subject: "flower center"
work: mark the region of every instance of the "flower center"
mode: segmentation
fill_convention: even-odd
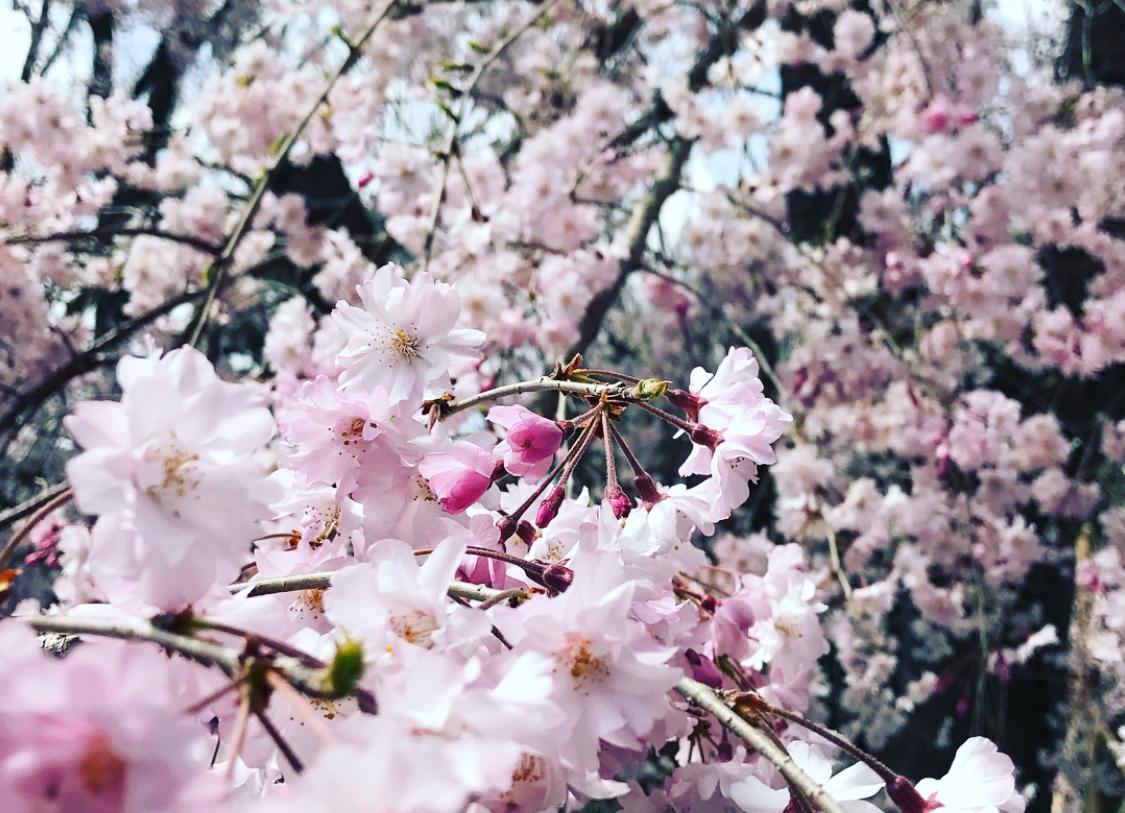
[[[148,447],[142,456],[146,463],[156,463],[161,481],[158,486],[149,486],[146,490],[151,494],[162,497],[175,497],[184,498],[197,489],[200,483],[200,479],[197,473],[193,473],[191,464],[200,461],[200,455],[183,449],[174,433]]]
[[[408,333],[403,329],[396,330],[391,339],[391,345],[393,350],[405,359],[409,359],[419,355],[419,340],[416,335]]]
[[[609,669],[602,659],[593,654],[590,649],[591,641],[583,636],[574,634],[568,637],[568,643],[564,653],[564,662],[571,676],[579,686],[589,682],[599,682],[609,675]]]
[[[94,737],[87,746],[77,766],[78,775],[83,788],[93,795],[120,795],[123,790],[127,765],[112,749],[106,739],[100,735]]]
[[[391,617],[389,626],[396,635],[407,642],[428,648],[432,645],[432,637],[438,626],[434,618],[427,614],[416,611],[412,611],[405,615],[396,615]]]

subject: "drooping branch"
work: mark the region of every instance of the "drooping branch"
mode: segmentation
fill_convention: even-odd
[[[0,513],[0,529],[4,527],[34,513],[46,504],[51,502],[61,495],[68,492],[70,487],[65,483],[59,483],[44,490],[35,496]]]
[[[52,512],[68,502],[73,496],[71,489],[65,487],[57,490],[56,496],[42,504],[21,528],[12,534],[0,551],[0,569],[4,568],[8,560],[21,543],[40,522]]]
[[[20,81],[25,83],[29,81],[34,71],[38,59],[43,36],[49,22],[50,0],[43,0],[38,17],[33,21],[29,19],[31,27],[29,48],[21,72]]]
[[[81,636],[86,635],[154,643],[204,665],[217,667],[232,677],[240,672],[245,665],[245,656],[236,650],[192,636],[164,629],[146,620],[137,618],[99,618],[52,616],[37,616],[20,618],[37,632]],[[312,697],[333,697],[321,670],[313,669],[298,659],[289,656],[274,654],[269,659],[269,666],[278,672],[295,688]]]

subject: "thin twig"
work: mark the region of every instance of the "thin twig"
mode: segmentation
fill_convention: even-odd
[[[449,402],[438,407],[442,416],[451,414],[502,398],[530,393],[551,391],[587,397],[599,398],[604,396],[624,399],[627,391],[619,384],[586,383],[560,380],[547,376],[541,378],[497,387],[467,398]]]
[[[49,487],[30,499],[0,513],[0,529],[31,514],[47,503],[53,500],[58,496],[69,490],[68,483],[62,482]]]
[[[246,593],[250,597],[314,589],[329,589],[334,572],[318,572],[258,580],[230,585],[228,589],[233,593]],[[453,581],[448,588],[449,595],[476,601],[484,601],[501,592],[495,589],[468,583]]]
[[[357,63],[365,47],[381,23],[388,17],[398,0],[391,0],[368,26],[360,38],[353,44],[349,44],[349,54],[331,75],[315,101],[294,129],[284,137],[271,164],[261,175],[234,229],[225,242],[210,270],[210,279],[204,299],[194,316],[185,337],[188,344],[197,345],[208,321],[219,290],[240,244],[251,229],[251,225],[269,186],[277,174],[287,162],[289,154],[307,126],[327,99],[339,79]]]
[[[225,772],[225,777],[228,782],[233,778],[234,770],[245,741],[251,708],[249,692],[244,694],[238,706],[235,719],[231,750]]]
[[[73,495],[72,490],[64,488],[57,496],[42,505],[19,530],[13,533],[0,551],[0,569],[3,569],[9,558],[21,543],[42,520],[55,510],[69,502]]]
[[[477,85],[494,61],[502,55],[520,37],[549,13],[560,0],[550,0],[546,5],[496,43],[475,67],[464,86],[458,89],[460,93],[457,109],[451,112],[452,122],[439,154],[442,162],[439,184],[435,192],[430,221],[425,238],[423,253],[423,271],[428,270],[432,255],[434,239],[440,222],[441,209],[445,200],[452,161],[459,158],[459,131],[467,111],[468,101],[472,98]]]

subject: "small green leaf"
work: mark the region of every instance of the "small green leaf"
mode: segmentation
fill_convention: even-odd
[[[363,644],[348,636],[344,641],[338,644],[336,652],[331,662],[327,667],[326,680],[329,689],[335,696],[345,696],[351,693],[357,686],[365,671]]]

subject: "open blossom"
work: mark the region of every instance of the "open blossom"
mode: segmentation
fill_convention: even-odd
[[[425,476],[444,510],[449,513],[461,513],[482,497],[491,485],[497,466],[492,452],[467,441],[458,441],[447,451],[433,453],[426,456],[418,466],[419,471]]]
[[[496,447],[496,454],[501,456],[508,472],[516,476],[537,478],[546,473],[565,435],[556,422],[543,417],[521,405],[495,406],[488,411],[488,420],[507,429],[507,438]]]
[[[405,645],[427,648],[437,645],[448,646],[463,637],[471,640],[487,631],[483,616],[459,612],[457,606],[447,600],[446,593],[464,554],[465,543],[450,539],[441,543],[421,565],[410,546],[398,540],[386,540],[376,545],[368,562],[342,569],[332,576],[332,589],[325,594],[325,607],[328,618],[342,630],[362,641],[370,655],[392,651]]]
[[[680,467],[680,474],[713,474],[719,485],[720,496],[709,519],[716,521],[724,519],[749,497],[749,483],[756,481],[757,466],[777,461],[772,446],[781,436],[792,417],[764,395],[757,362],[748,348],[731,348],[713,375],[698,367],[691,374],[690,393],[682,393],[672,400],[686,410],[697,428],[691,435],[694,450]]]
[[[67,429],[85,451],[68,462],[67,472],[81,510],[98,518],[93,530],[90,572],[98,587],[114,602],[139,602],[174,610],[200,598],[219,580],[233,581],[257,531],[259,521],[268,517],[275,488],[255,456],[275,434],[275,424],[254,386],[222,382],[201,352],[183,347],[162,357],[125,357],[118,366],[121,402],[87,401],[79,403],[66,421]]]
[[[415,462],[419,454],[410,443],[425,431],[421,424],[395,415],[383,391],[361,392],[340,389],[327,376],[318,376],[315,380],[305,382],[283,410],[279,410],[279,421],[283,434],[295,448],[284,461],[286,465],[298,470],[311,482],[332,485],[344,496],[351,494],[361,479],[375,471]]]
[[[497,624],[518,652],[528,649],[544,653],[554,660],[555,681],[551,697],[565,713],[566,724],[557,730],[564,764],[574,771],[572,781],[596,769],[598,739],[623,748],[637,748],[655,724],[670,712],[666,696],[681,674],[668,663],[673,651],[658,645],[630,614],[636,584],[628,578],[612,553],[591,555],[576,574],[573,585],[557,598],[536,597],[520,608],[497,615]]]
[[[1008,756],[1000,752],[995,744],[986,738],[974,737],[967,740],[959,747],[949,770],[941,779],[926,778],[917,783],[916,790],[925,801],[925,810],[946,813],[1022,813],[1027,801],[1016,791],[1013,762]]]
[[[392,403],[420,398],[428,389],[448,387],[454,363],[476,359],[485,335],[476,330],[454,328],[460,313],[460,297],[451,286],[435,281],[425,273],[417,274],[407,283],[400,268],[392,264],[381,267],[372,278],[357,288],[362,307],[339,302],[332,316],[346,338],[346,343],[336,358],[344,370],[340,378],[340,387],[370,390],[383,387]]]

